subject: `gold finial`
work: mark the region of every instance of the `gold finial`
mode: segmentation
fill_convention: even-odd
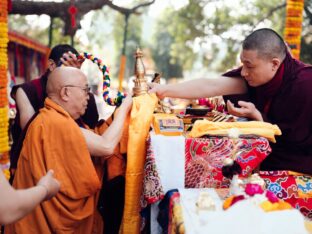
[[[148,91],[147,81],[145,78],[145,68],[142,60],[143,54],[142,52],[138,47],[135,54],[135,73],[136,79],[134,80],[135,86],[134,84],[133,92],[134,96],[139,96],[147,93]]]

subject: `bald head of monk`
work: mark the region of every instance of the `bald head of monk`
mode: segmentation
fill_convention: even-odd
[[[71,67],[59,67],[54,70],[49,76],[47,86],[47,93],[48,97],[59,105],[70,114],[73,119],[77,119],[84,114],[87,107],[89,96],[88,94],[89,90],[87,79],[83,72],[79,69]]]
[[[243,64],[243,68],[241,74],[246,80],[251,87],[257,87],[265,84],[271,81],[275,76],[278,70],[285,59],[287,47],[283,40],[276,32],[271,29],[265,28],[255,31],[245,38],[242,47],[243,49],[240,57]]]

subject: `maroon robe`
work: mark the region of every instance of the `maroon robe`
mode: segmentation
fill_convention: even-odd
[[[268,83],[262,86],[256,88],[248,86],[248,95],[236,97],[232,96],[227,97],[253,102],[258,110],[262,113],[264,120],[273,124],[277,124],[282,131],[282,135],[276,137],[277,143],[271,143],[272,153],[261,163],[261,170],[290,170],[298,172],[305,173],[312,175],[312,83],[312,66],[303,63],[295,59],[287,52],[286,57],[274,78]],[[241,68],[222,74],[228,77],[241,77]]]

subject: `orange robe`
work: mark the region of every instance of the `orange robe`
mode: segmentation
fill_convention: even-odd
[[[61,182],[61,188],[55,197],[48,201],[42,203],[31,213],[19,221],[6,227],[6,233],[19,233],[28,234],[39,233],[64,233],[87,234],[92,232],[94,220],[97,193],[100,189],[101,183],[92,161],[83,135],[79,127],[66,111],[47,97],[45,104],[45,108],[41,109],[39,114],[31,124],[26,135],[20,156],[13,186],[18,189],[22,189],[35,186],[40,178],[47,173],[48,169],[53,169],[55,173],[55,177]]]

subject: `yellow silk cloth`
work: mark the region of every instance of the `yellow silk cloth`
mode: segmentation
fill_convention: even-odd
[[[194,124],[189,136],[194,138],[203,136],[204,135],[228,135],[230,129],[234,128],[238,129],[240,135],[251,134],[261,136],[266,138],[270,141],[275,143],[276,141],[274,135],[282,135],[281,131],[277,125],[273,125],[269,123],[259,121],[239,122],[213,122],[206,120],[197,120]]]
[[[127,155],[126,183],[125,194],[125,204],[123,217],[123,221],[121,229],[122,233],[140,233],[140,198],[142,191],[142,186],[144,171],[144,166],[146,155],[146,138],[147,138],[152,120],[154,110],[158,100],[155,94],[149,95],[148,94],[140,96],[134,98],[130,119],[128,140]]]
[[[178,136],[183,134],[183,124],[182,120],[172,114],[167,114],[159,113],[153,115],[153,125],[155,133],[167,136]],[[176,127],[178,126],[182,126],[182,130],[174,129],[173,128],[169,131],[163,131],[161,130],[160,121],[165,121],[163,120],[168,120],[175,123],[173,123]],[[182,123],[180,123],[181,121]]]

